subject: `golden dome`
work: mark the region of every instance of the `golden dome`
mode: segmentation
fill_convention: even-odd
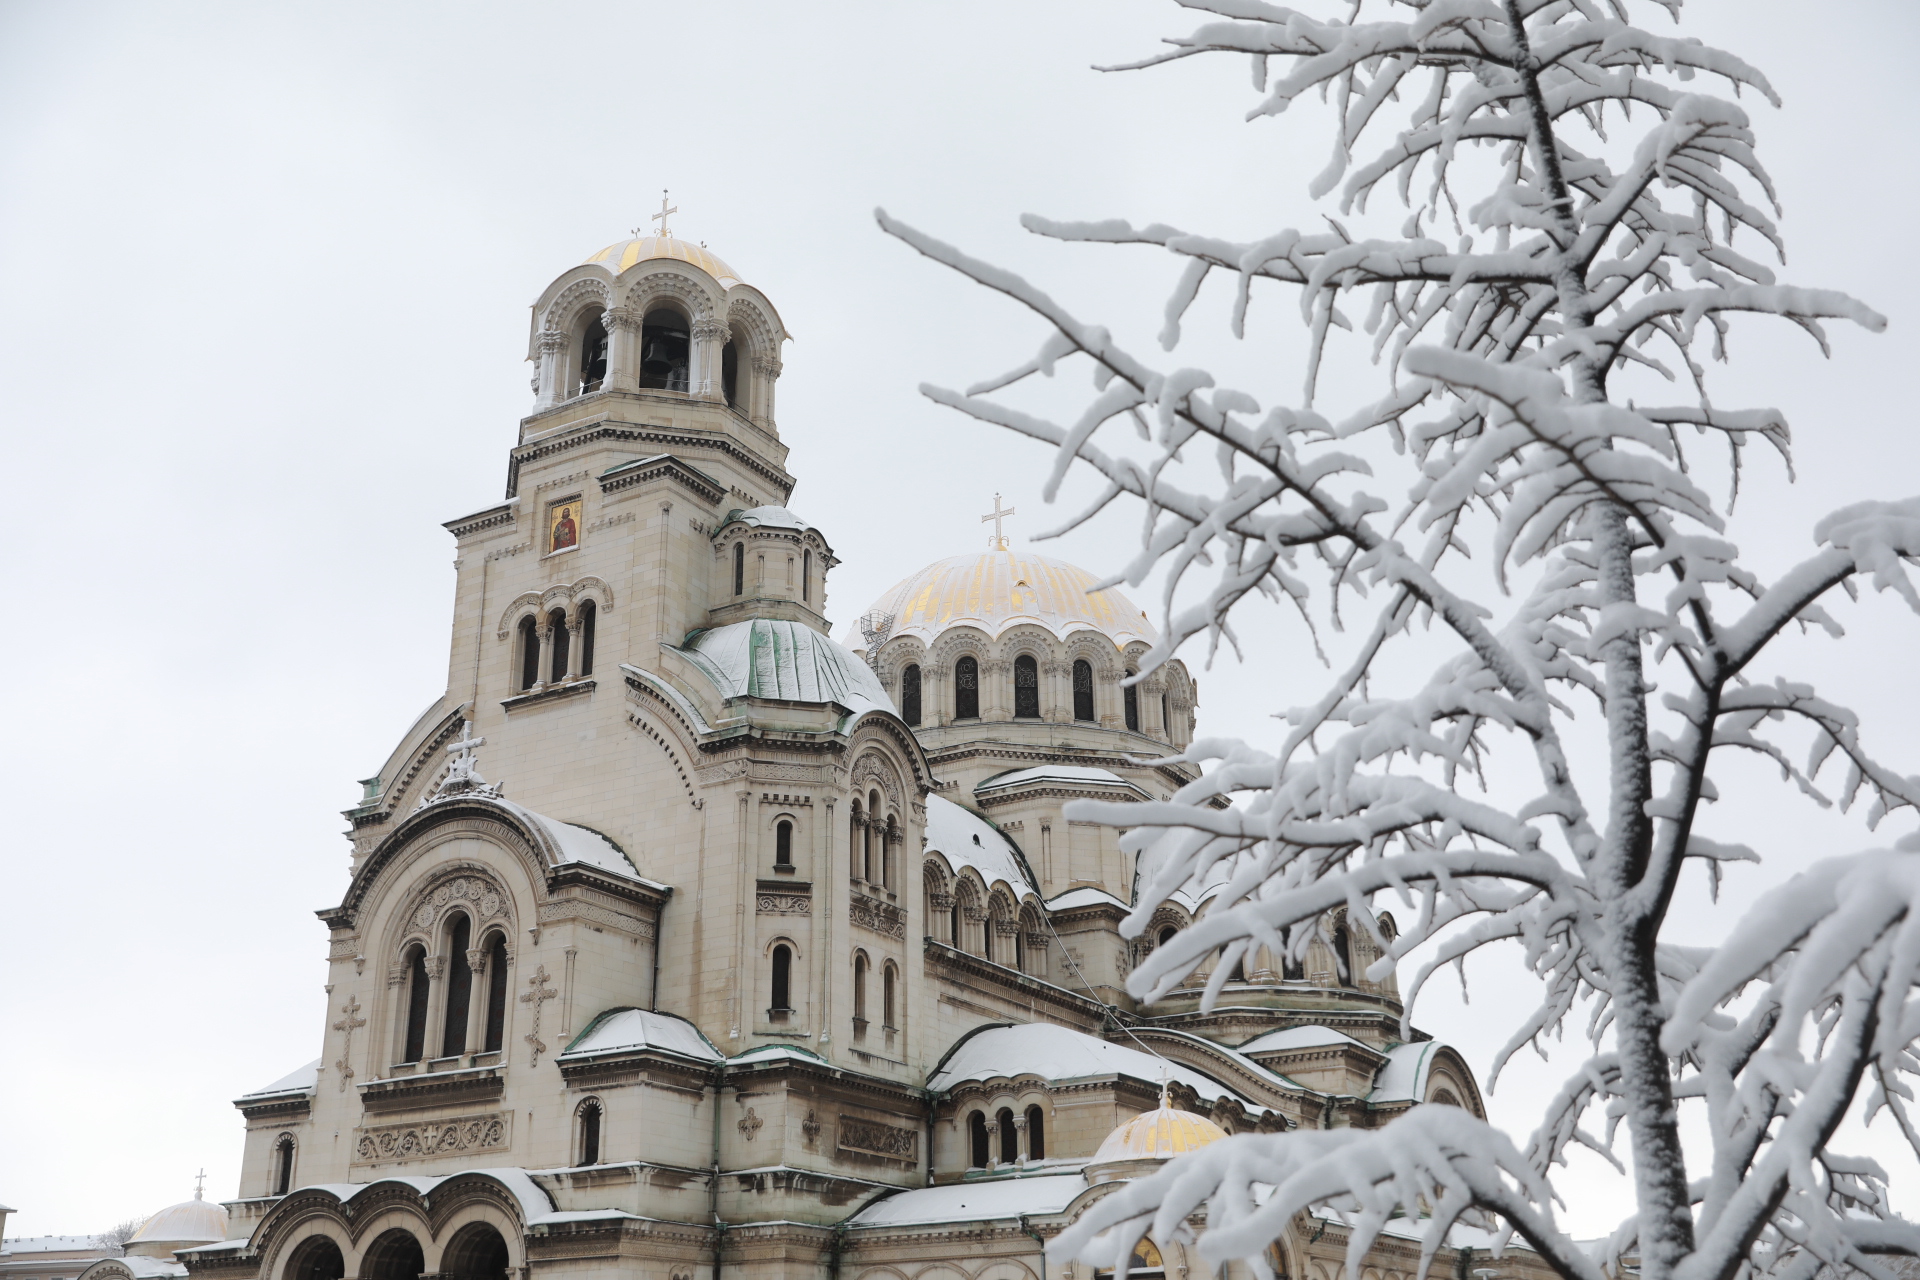
[[[604,265],[616,275],[642,261],[653,259],[672,259],[688,263],[704,271],[726,288],[741,282],[730,266],[699,244],[670,236],[664,237],[651,235],[622,241],[602,249],[585,260],[587,264]]]
[[[898,583],[875,602],[870,612],[894,615],[888,638],[911,634],[931,645],[936,636],[956,626],[971,625],[996,638],[1011,627],[1025,623],[1037,624],[1061,639],[1086,628],[1105,635],[1119,647],[1135,640],[1152,643],[1157,635],[1143,613],[1116,588],[1087,593],[1099,579],[1082,568],[1027,551],[1004,548],[939,560]]]
[[[1187,1111],[1174,1109],[1164,1097],[1158,1109],[1135,1116],[1108,1135],[1093,1157],[1092,1164],[1138,1159],[1164,1159],[1198,1149],[1228,1136],[1223,1130],[1206,1118]]]

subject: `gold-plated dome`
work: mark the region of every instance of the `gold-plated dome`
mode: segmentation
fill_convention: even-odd
[[[1092,1164],[1138,1159],[1164,1159],[1198,1149],[1227,1136],[1223,1130],[1204,1117],[1183,1110],[1173,1109],[1164,1096],[1158,1109],[1135,1116],[1108,1135],[1096,1152]]]
[[[640,262],[651,259],[672,259],[688,263],[706,272],[726,288],[741,282],[730,266],[702,246],[673,236],[650,236],[621,241],[605,248],[587,258],[585,263],[603,265],[617,275]]]
[[[1027,551],[1004,548],[943,559],[913,574],[884,593],[872,606],[872,612],[895,617],[888,636],[914,635],[928,643],[951,627],[971,625],[994,637],[1021,623],[1038,624],[1062,640],[1075,631],[1090,629],[1109,637],[1118,648],[1135,640],[1152,643],[1157,635],[1143,613],[1116,588],[1088,594],[1098,578],[1083,568]]]

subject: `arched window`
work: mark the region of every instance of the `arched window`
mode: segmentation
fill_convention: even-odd
[[[1074,716],[1076,721],[1091,721],[1095,720],[1093,673],[1091,664],[1084,660],[1076,660],[1072,666],[1072,681]]]
[[[1332,944],[1337,962],[1336,980],[1343,986],[1354,986],[1350,938],[1344,921],[1335,927],[1332,934]]]
[[[883,967],[882,988],[882,1024],[886,1030],[897,1030],[897,970],[893,963],[889,962]]]
[[[917,665],[908,665],[902,673],[902,688],[901,705],[902,717],[908,726],[919,726],[921,722],[921,668]]]
[[[733,562],[733,595],[739,596],[744,594],[744,543],[737,542],[734,547]]]
[[[579,604],[578,613],[580,624],[580,651],[578,665],[578,671],[581,676],[590,676],[593,671],[595,632],[597,620],[597,606],[593,600],[584,600]]]
[[[1169,694],[1163,693],[1161,697],[1161,722],[1163,735],[1170,740],[1173,738],[1173,729],[1170,712]]]
[[[865,826],[861,804],[857,799],[850,803],[849,814],[849,875],[854,878],[862,878],[864,874],[864,862],[862,852],[863,834]]]
[[[338,1245],[328,1236],[311,1236],[297,1246],[294,1255],[283,1273],[287,1280],[340,1280],[344,1275],[344,1261]]]
[[[1011,1109],[1001,1108],[996,1118],[999,1136],[1000,1162],[1009,1165],[1017,1164],[1019,1157],[1018,1134]]]
[[[890,891],[895,890],[896,852],[900,846],[899,832],[895,816],[889,815],[885,826],[880,835],[881,879],[883,887]]]
[[[977,660],[970,655],[958,659],[955,668],[955,719],[977,719],[979,715],[979,673]]]
[[[968,1120],[970,1168],[986,1168],[992,1159],[986,1118],[984,1112],[975,1109],[970,1115]]]
[[[463,913],[455,913],[448,934],[449,951],[448,976],[441,1057],[463,1054],[466,1049],[470,1000],[472,991],[472,972],[467,953],[470,945],[471,929],[469,918]]]
[[[995,927],[997,922],[990,906],[987,917],[982,923],[982,940],[981,957],[991,962],[994,958],[994,939]]]
[[[394,1229],[383,1233],[375,1240],[363,1258],[359,1274],[362,1280],[415,1280],[425,1270],[423,1251],[416,1237],[404,1229]]]
[[[771,960],[771,995],[770,1014],[785,1015],[791,1011],[791,975],[792,953],[790,947],[780,943],[773,948]]]
[[[602,1108],[597,1100],[589,1099],[579,1108],[579,1164],[583,1166],[599,1164],[600,1160],[602,1117]]]
[[[566,626],[565,612],[556,608],[548,614],[547,622],[551,638],[550,643],[551,655],[549,681],[555,684],[563,680],[568,672],[569,632]]]
[[[409,984],[406,1029],[401,1061],[407,1063],[419,1062],[424,1055],[431,990],[424,948],[414,947],[408,962]]]
[[[955,904],[950,911],[950,934],[952,945],[957,949],[964,950],[962,928],[962,912],[956,896]]]
[[[295,1150],[295,1144],[291,1135],[280,1137],[275,1149],[274,1178],[274,1196],[285,1196],[291,1188]]]
[[[502,1050],[509,984],[506,943],[503,935],[495,932],[487,949],[487,974],[488,988],[484,1052],[496,1052]]]
[[[722,350],[721,363],[721,379],[725,400],[729,407],[738,407],[737,389],[738,381],[738,345],[730,339]]]
[[[1459,1099],[1451,1092],[1444,1087],[1435,1091],[1428,1100],[1431,1104],[1461,1107]]]
[[[589,394],[600,390],[606,377],[608,358],[608,335],[603,314],[595,316],[583,333],[580,350],[579,379],[579,394]]]
[[[1037,663],[1031,655],[1021,655],[1015,659],[1013,671],[1014,677],[1014,713],[1017,718],[1037,718],[1041,715]]]
[[[1028,1153],[1030,1161],[1045,1160],[1044,1111],[1039,1105],[1030,1105],[1026,1110]]]
[[[1169,925],[1159,930],[1156,946],[1165,946],[1176,936],[1177,930],[1175,926]]]
[[[1140,732],[1138,685],[1126,684],[1123,690],[1123,697],[1125,726],[1129,731]],[[1126,674],[1130,680],[1136,673],[1130,670]]]
[[[642,323],[640,368],[638,384],[643,389],[660,389],[682,392],[688,391],[690,339],[687,320],[678,312],[668,308],[657,308],[646,313]]]
[[[448,1245],[441,1258],[441,1274],[467,1280],[507,1280],[509,1254],[506,1242],[497,1229],[485,1222],[470,1222],[458,1231]]]
[[[539,680],[539,648],[538,625],[534,617],[530,615],[521,619],[518,625],[520,652],[520,672],[519,689],[523,691],[532,688]]]
[[[802,590],[802,602],[810,602],[810,590],[812,574],[812,558],[811,549],[803,550],[801,592]]]
[[[863,1033],[868,1020],[867,1011],[867,983],[868,961],[864,953],[857,952],[854,957],[853,978],[853,1016],[856,1034]]]
[[[775,867],[792,870],[792,848],[793,826],[791,822],[782,819],[776,826]]]
[[[861,850],[861,876],[870,884],[876,883],[878,879],[874,851],[875,840],[881,836],[879,825],[878,796],[876,792],[869,800],[868,819],[862,829]]]

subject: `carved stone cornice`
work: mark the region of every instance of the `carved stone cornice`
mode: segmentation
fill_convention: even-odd
[[[528,463],[548,459],[571,451],[610,443],[650,446],[670,455],[675,450],[695,449],[721,454],[773,487],[783,504],[791,495],[796,481],[780,466],[770,463],[758,453],[745,449],[723,433],[674,428],[658,425],[615,422],[603,414],[575,424],[557,435],[517,447],[510,458],[509,496],[517,495],[519,470]],[[624,397],[622,392],[602,392],[605,396]],[[536,415],[524,421],[531,422],[544,415]]]
[[[457,1072],[433,1073],[423,1076],[390,1078],[370,1081],[359,1087],[365,1111],[371,1114],[496,1101],[504,1092],[504,1069],[491,1067]]]
[[[500,504],[442,524],[447,529],[458,539],[464,539],[477,534],[512,527],[515,523],[515,512],[512,504]]]

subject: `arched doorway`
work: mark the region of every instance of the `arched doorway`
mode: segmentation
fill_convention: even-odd
[[[381,1234],[368,1250],[361,1264],[360,1280],[417,1280],[424,1270],[424,1253],[418,1241],[408,1230],[397,1228]]]
[[[441,1274],[460,1280],[505,1280],[509,1263],[508,1247],[500,1232],[489,1223],[475,1221],[460,1229],[449,1243],[442,1260]]]
[[[342,1252],[334,1240],[326,1236],[313,1236],[296,1246],[283,1273],[284,1280],[342,1280],[345,1270]]]

